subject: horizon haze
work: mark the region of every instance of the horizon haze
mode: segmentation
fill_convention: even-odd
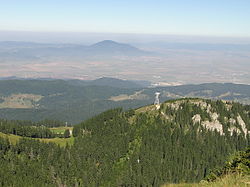
[[[116,1],[112,0],[102,1],[95,0],[91,1],[70,1],[62,0],[34,2],[30,0],[24,1],[13,0],[1,2],[0,12],[5,18],[0,20],[0,77],[43,78],[72,79],[81,79],[88,80],[103,77],[111,77],[123,79],[145,80],[161,85],[173,85],[212,82],[226,82],[250,84],[250,46],[250,27],[248,23],[250,18],[250,2],[244,1],[223,0],[197,1],[192,0],[162,1],[141,1]]]

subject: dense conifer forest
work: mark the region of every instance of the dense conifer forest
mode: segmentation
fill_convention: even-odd
[[[7,140],[0,137],[0,186],[159,186],[166,183],[197,182],[203,179],[218,167],[222,167],[229,156],[237,151],[244,150],[248,147],[250,138],[248,133],[250,129],[250,106],[231,102],[217,101],[198,99],[180,99],[162,103],[159,109],[152,105],[139,108],[135,110],[124,111],[120,108],[108,110],[73,127],[74,145],[62,147],[52,143],[44,143],[37,140],[24,138],[14,145]]]

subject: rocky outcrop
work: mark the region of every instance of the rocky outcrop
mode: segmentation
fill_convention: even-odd
[[[200,114],[197,114],[192,117],[193,123],[200,123],[201,122],[201,118]]]
[[[243,120],[239,114],[237,117],[237,121],[241,127],[242,131],[244,132],[245,136],[246,137],[249,132],[246,127],[246,125],[244,121]]]
[[[217,131],[222,135],[224,135],[223,128],[222,124],[217,120],[211,122],[209,121],[205,121],[200,124],[205,128],[209,130],[214,131],[216,130]]]

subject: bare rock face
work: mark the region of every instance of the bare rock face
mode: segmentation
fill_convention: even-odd
[[[171,103],[170,107],[172,108],[170,109],[178,110],[180,106],[180,103]]]
[[[219,115],[216,113],[212,113],[211,116],[213,122],[214,120],[214,122],[218,120]]]
[[[193,123],[200,123],[201,122],[201,118],[200,114],[197,114],[192,117]]]
[[[243,120],[239,114],[237,117],[237,121],[241,127],[243,132],[244,132],[245,136],[246,137],[248,133],[248,130],[247,130],[245,122]]]
[[[159,110],[160,109],[160,105],[158,104],[156,105],[154,106],[156,106],[156,110]]]
[[[217,131],[222,135],[224,135],[223,129],[223,125],[221,123],[218,119],[219,116],[220,115],[215,112],[212,113],[212,109],[211,105],[203,101],[196,101],[192,103],[196,105],[196,106],[201,108],[201,109],[206,111],[210,116],[211,117],[211,121],[205,120],[207,121],[202,121],[201,116],[198,114],[196,114],[192,117],[193,123],[201,123],[202,126],[207,129],[213,131]],[[240,124],[241,128],[245,135],[245,138],[248,133],[249,133],[246,127],[246,125],[240,115],[236,118],[238,119],[231,118],[229,119],[225,119],[225,121],[228,121],[231,125],[235,125],[236,123],[236,119],[239,124]],[[231,136],[233,135],[233,132],[235,132],[240,135],[241,131],[238,127],[232,126],[227,130],[229,131]],[[232,106],[230,104],[226,103],[225,104],[226,108],[228,111],[230,110]]]
[[[238,135],[239,134],[241,133],[240,129],[239,129],[235,127],[231,127],[227,130],[229,131],[231,136],[232,136],[235,131]]]
[[[230,118],[229,121],[229,123],[234,125],[236,122],[236,120],[232,118]]]
[[[224,135],[223,128],[223,126],[218,119],[219,115],[216,113],[215,112],[213,113],[210,112],[210,115],[212,120],[211,122],[209,121],[205,121],[201,123],[202,126],[209,130],[215,131],[215,130],[219,132],[222,135]]]
[[[170,120],[171,119],[170,116],[167,115],[163,112],[161,112],[161,115],[165,117],[164,118],[167,120]]]
[[[216,130],[217,131],[222,135],[224,135],[223,128],[222,124],[217,120],[210,122],[209,121],[205,121],[200,124],[205,128],[209,130],[214,131]]]
[[[227,115],[225,116],[217,111],[217,109],[212,107],[213,105],[208,102],[205,101],[207,100],[199,99],[195,99],[191,100],[180,100],[173,102],[164,104],[166,108],[167,107],[174,111],[181,110],[182,110],[182,106],[181,104],[187,102],[185,103],[190,104],[190,107],[195,107],[199,108],[210,116],[208,120],[202,118],[202,114],[197,113],[195,114],[191,117],[193,124],[199,124],[206,129],[212,131],[216,131],[221,135],[225,135],[226,128],[231,136],[235,133],[239,134],[243,133],[246,138],[249,132],[250,134],[250,131],[248,131],[246,123],[242,118],[239,113],[236,115],[232,113],[232,115],[230,115],[232,111],[231,111],[233,103],[231,103],[227,101],[222,101],[226,110],[227,111],[228,111]],[[170,115],[172,114],[166,115],[162,110],[161,112],[162,116],[166,119],[171,120],[175,117]],[[229,125],[228,129],[223,125]],[[222,116],[223,118],[224,116],[223,121],[220,121]],[[247,115],[247,111],[242,111],[245,112]],[[237,126],[238,123],[241,126]],[[236,117],[231,117],[234,116]],[[225,127],[224,129],[222,128]]]

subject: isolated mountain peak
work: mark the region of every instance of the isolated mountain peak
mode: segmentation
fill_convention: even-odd
[[[134,55],[142,55],[149,54],[148,52],[144,51],[141,50],[129,44],[121,43],[115,41],[109,40],[103,40],[103,41],[96,43],[90,46],[89,49],[95,52],[95,54],[103,54],[108,55],[106,54],[115,55],[123,55],[127,56]]]
[[[120,44],[118,42],[111,40],[104,40],[97,43],[98,44]]]
[[[101,41],[92,45],[94,47],[123,47],[136,48],[128,44],[122,43],[117,42],[112,40],[105,40]]]

